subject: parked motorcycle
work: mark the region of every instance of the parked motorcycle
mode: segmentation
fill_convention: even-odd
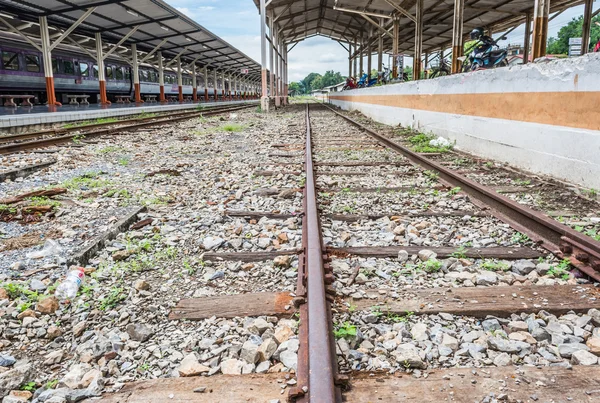
[[[480,41],[479,42],[468,56],[464,56],[458,59],[463,61],[463,71],[475,71],[475,70],[508,66],[507,55],[507,51],[504,49],[499,49],[499,46],[493,38],[485,35],[482,28],[475,28],[470,35],[471,39]]]
[[[377,83],[377,78],[370,78],[368,74],[364,73],[361,77],[357,84],[359,89],[360,88],[371,87]]]
[[[359,88],[358,87],[355,77],[347,77],[346,82],[346,83],[342,89],[342,91],[347,90]]]
[[[386,84],[391,81],[391,70],[387,67],[383,66],[383,71],[378,72],[377,82],[385,85]]]

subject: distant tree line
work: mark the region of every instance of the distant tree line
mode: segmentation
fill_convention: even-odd
[[[289,92],[296,95],[309,94],[311,91],[320,89],[337,84],[345,81],[345,79],[340,72],[334,72],[333,70],[329,70],[323,75],[316,73],[311,73],[302,80],[290,83],[288,88]]]
[[[547,52],[549,54],[568,54],[569,44],[569,38],[578,38],[582,37],[583,23],[583,16],[578,17],[573,19],[559,30],[557,37],[551,37],[548,39]],[[597,25],[596,22],[600,23],[600,15],[598,15],[592,19],[590,38],[589,51],[593,50],[594,47],[600,38],[600,26]]]

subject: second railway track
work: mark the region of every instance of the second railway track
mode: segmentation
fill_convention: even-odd
[[[218,107],[213,109],[179,112],[162,115],[120,120],[104,123],[96,123],[87,125],[77,126],[4,136],[0,137],[0,154],[7,154],[50,146],[69,142],[76,138],[90,138],[109,134],[113,134],[135,130],[142,128],[163,125],[201,116],[213,116],[221,113],[232,112],[243,109],[257,106],[254,104],[246,104],[241,105]]]

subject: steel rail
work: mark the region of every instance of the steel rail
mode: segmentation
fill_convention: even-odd
[[[100,127],[104,127],[137,122],[156,120],[167,117],[172,118],[180,116],[185,116],[200,112],[197,110],[187,111],[171,113],[167,112],[160,112],[162,115],[142,118],[137,118],[125,119],[112,122],[102,123],[95,123],[87,125],[69,127],[67,128],[56,128],[32,132],[4,136],[0,136],[0,143],[6,143],[51,135],[64,135],[68,133],[86,131]],[[229,110],[237,110],[238,107],[255,104],[243,103],[245,104],[233,105],[227,105],[221,108],[217,107],[204,110],[206,112],[218,111],[225,112]]]
[[[520,204],[496,192],[492,189],[478,183],[442,165],[412,151],[382,135],[377,133],[358,122],[324,104],[321,104],[332,112],[348,121],[382,144],[402,154],[413,163],[417,164],[426,169],[438,172],[441,179],[455,187],[460,187],[465,193],[489,207],[493,215],[505,222],[518,231],[523,233],[559,258],[568,258],[574,266],[595,280],[600,281],[600,243],[548,217],[541,213]]]
[[[324,259],[317,201],[316,185],[312,153],[311,130],[308,104],[306,104],[306,134],[305,163],[306,179],[304,189],[304,197],[303,244],[304,278],[306,297],[306,308],[302,304],[307,316],[301,321],[301,327],[307,327],[304,332],[305,338],[299,358],[308,362],[299,363],[299,375],[309,383],[307,393],[299,401],[315,403],[337,403],[340,393],[336,388],[334,383],[336,372],[335,353],[330,324],[330,312],[326,292]]]
[[[116,134],[121,132],[125,132],[147,127],[158,126],[202,116],[211,116],[232,111],[244,109],[255,106],[254,104],[219,110],[195,112],[187,114],[183,116],[161,119],[158,120],[150,118],[146,121],[115,128],[107,128],[84,133],[85,134],[72,134],[44,139],[18,143],[13,143],[4,145],[0,145],[0,155],[5,154],[9,154],[27,150],[41,148],[53,145],[65,143],[72,141],[76,136],[83,136],[87,138]]]

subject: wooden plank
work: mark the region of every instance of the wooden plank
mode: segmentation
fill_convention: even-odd
[[[258,176],[276,176],[280,174],[285,175],[292,175],[297,176],[302,174],[304,172],[300,171],[273,171],[261,170],[257,170],[253,172],[253,175]]]
[[[370,162],[348,162],[326,161],[321,162],[317,162],[313,164],[316,166],[375,166],[412,166],[412,164],[405,162],[376,161]]]
[[[535,313],[544,310],[556,315],[564,314],[571,310],[577,312],[586,312],[592,308],[600,308],[600,291],[590,285],[571,285],[539,286],[499,286],[443,288],[439,289],[396,291],[403,295],[398,299],[382,296],[374,300],[357,300],[351,303],[359,309],[368,309],[374,306],[380,306],[382,311],[400,314],[411,312],[422,314],[436,314],[442,312],[484,318],[488,315],[507,317],[513,314],[528,313]]]
[[[419,186],[413,185],[415,186],[389,187],[377,187],[373,188],[369,187],[357,187],[335,188],[326,188],[316,187],[322,192],[328,192],[335,193],[343,191],[349,193],[355,192],[356,193],[376,193],[399,192],[407,192],[416,190],[420,190],[424,191],[433,189],[440,190],[447,189],[447,186],[443,185],[429,186]]]
[[[405,212],[362,215],[340,214],[326,214],[325,218],[336,221],[353,222],[363,220],[376,220],[385,217],[462,217],[466,215],[482,217],[491,217],[490,214],[483,212],[469,212],[465,211],[445,212],[425,211],[418,213],[413,213]],[[260,211],[230,210],[225,210],[225,215],[232,217],[241,217],[255,219],[259,219],[265,217],[269,219],[278,219],[283,220],[294,217],[301,217],[303,212],[291,213],[275,213]]]
[[[294,217],[300,217],[303,212],[299,212],[295,214],[286,213],[288,214],[265,212],[248,211],[230,210],[226,210],[225,215],[232,217],[239,217],[259,219],[265,217],[269,219],[279,219],[283,220]]]
[[[294,255],[300,253],[301,249],[288,249],[284,250],[259,252],[208,252],[203,254],[203,260],[213,261],[220,260],[238,261],[249,262],[254,262],[274,259],[276,257],[286,255]]]
[[[575,366],[571,369],[557,367],[507,366],[501,367],[433,369],[427,371],[428,376],[417,378],[400,372],[396,375],[363,373],[351,380],[351,390],[344,392],[344,401],[351,403],[368,402],[402,402],[435,403],[445,402],[466,403],[480,402],[492,393],[497,397],[501,394],[507,394],[506,402],[554,402],[558,403],[577,402],[600,402],[600,366]]]
[[[99,398],[84,399],[84,403],[191,403],[260,403],[281,400],[281,384],[277,381],[284,378],[284,374],[275,373],[273,374],[226,375],[215,375],[208,377],[203,376],[183,378],[164,378],[128,383],[116,393],[108,393]],[[193,392],[198,388],[206,388],[203,393]]]
[[[216,316],[222,318],[229,318],[249,316],[288,316],[294,313],[295,309],[292,303],[292,297],[289,292],[266,292],[262,293],[252,293],[232,295],[222,295],[210,297],[183,299],[172,310],[169,315],[170,320],[188,319],[189,320],[200,320]],[[288,306],[288,311],[284,308]]]
[[[146,211],[146,206],[136,208],[127,215],[127,216],[110,227],[108,231],[98,236],[92,240],[92,242],[77,251],[67,259],[68,266],[76,264],[85,266],[96,253],[105,246],[106,242],[115,238],[118,234],[127,230],[129,226],[135,223],[139,214]]]
[[[451,247],[432,247],[410,246],[386,246],[380,247],[366,246],[364,247],[326,248],[331,253],[338,256],[351,255],[366,257],[376,257],[380,258],[397,257],[399,250],[406,250],[410,255],[416,254],[421,250],[426,249],[434,251],[440,259],[450,257],[459,248]],[[466,257],[475,258],[520,259],[534,259],[546,255],[547,253],[537,251],[529,248],[499,247],[491,247],[487,248],[465,248],[463,252]]]
[[[16,169],[2,172],[0,172],[0,182],[3,182],[7,180],[14,180],[17,178],[21,177],[23,178],[28,176],[37,171],[47,167],[56,163],[58,161],[54,159],[37,164],[30,165]]]

